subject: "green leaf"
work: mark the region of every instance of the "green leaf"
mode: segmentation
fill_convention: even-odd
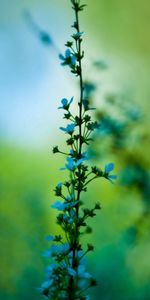
[[[93,209],[97,210],[101,210],[101,206],[100,203],[96,203],[95,206],[95,208]]]
[[[87,246],[87,251],[94,251],[94,246],[93,245],[88,243]]]
[[[54,146],[52,151],[53,151],[54,154],[60,152],[58,148],[58,146]]]

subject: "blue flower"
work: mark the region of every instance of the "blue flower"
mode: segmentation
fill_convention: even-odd
[[[61,168],[61,170],[69,169],[67,170],[72,171],[73,171],[81,164],[86,160],[86,158],[82,158],[76,161],[72,158],[71,157],[67,157],[67,165],[66,163],[65,168]]]
[[[54,240],[54,236],[50,235],[48,235],[45,239],[48,241],[53,241]]]
[[[64,211],[69,208],[74,207],[78,202],[79,201],[65,202],[63,203],[59,201],[56,201],[55,203],[51,205],[51,207],[56,209],[60,211]],[[51,238],[49,239],[54,240],[55,238],[52,239],[52,236],[49,237]],[[69,200],[71,200],[70,198]]]
[[[73,193],[71,194],[70,195],[65,197],[66,201],[69,201],[73,200],[75,195]]]
[[[72,224],[73,224],[74,220],[75,222],[76,216],[75,212],[72,208],[79,202],[77,200],[76,202],[68,203],[68,208],[70,209],[69,214],[69,216],[66,212],[63,216],[63,219],[65,223]]]
[[[49,258],[59,255],[63,255],[67,254],[68,250],[69,252],[70,247],[68,243],[65,243],[61,245],[52,245],[48,251],[47,249],[44,253],[44,257],[45,256]]]
[[[56,242],[60,242],[62,240],[62,236],[61,235],[57,235],[53,236],[52,235],[48,235],[45,239],[49,242],[53,241]]]
[[[51,257],[51,251],[49,250],[45,250],[47,251],[44,251],[43,256],[45,257],[49,257],[47,258]]]
[[[108,179],[113,180],[117,179],[117,175],[110,175],[109,174]]]
[[[69,48],[67,48],[66,52],[65,50],[65,55],[60,54],[59,57],[63,62],[61,63],[63,66],[67,65],[74,66],[76,63],[77,59],[75,55],[71,52]]]
[[[46,269],[46,273],[47,277],[50,277],[55,269],[57,269],[57,267],[58,267],[56,263],[51,263],[51,265],[47,266]]]
[[[111,172],[114,168],[114,164],[112,163],[108,163],[110,164],[105,165],[105,173],[107,173]]]
[[[76,271],[70,267],[67,268],[69,274],[73,276],[73,277],[78,276],[81,280],[81,278],[84,279],[82,278],[86,279],[90,279],[92,277],[90,273],[89,275],[89,273],[85,271],[85,267],[83,264],[78,266],[78,270]]]
[[[71,149],[69,154],[73,156],[75,153],[76,152],[72,149]]]
[[[72,123],[70,124],[68,124],[66,128],[62,127],[60,127],[61,130],[67,133],[72,135],[74,131],[76,124]]]
[[[76,32],[78,33],[75,33],[71,36],[76,40],[77,40],[82,36],[84,32]]]
[[[70,170],[71,171],[75,170],[76,166],[77,167],[76,163],[73,158],[69,158],[68,156],[67,160],[66,169]]]
[[[70,267],[68,267],[67,270],[70,275],[74,277],[76,276],[76,271]]]
[[[134,121],[138,120],[141,116],[139,111],[136,107],[134,108],[130,109],[132,110],[128,109],[125,111],[127,115],[130,119]]]
[[[57,187],[60,188],[62,187],[62,183],[61,182],[57,184]]]
[[[41,287],[43,289],[47,289],[53,284],[53,280],[49,280],[44,282],[43,283]]]
[[[47,297],[49,296],[49,288],[52,287],[53,283],[54,283],[53,279],[49,279],[51,280],[48,280],[44,282],[43,283],[40,288],[37,288],[37,290],[39,290],[41,294],[42,294]]]
[[[81,264],[80,266],[79,264],[78,271],[78,275],[80,278],[84,278],[88,279],[92,277],[91,274],[85,271],[85,266]]]
[[[75,66],[77,61],[77,59],[75,55],[72,55],[71,58],[71,65]]]
[[[65,52],[65,57],[67,58],[71,56],[71,52],[69,48],[67,48]]]
[[[64,56],[61,54],[59,55],[60,59],[64,60],[70,57],[71,56],[71,52],[69,48],[67,48],[65,52],[65,56]]]
[[[117,179],[117,175],[110,175],[109,173],[114,170],[114,164],[112,163],[108,163],[110,164],[105,165],[104,173],[104,177],[108,179],[112,182],[112,180],[113,180]]]
[[[51,207],[56,209],[60,211],[64,211],[65,209],[65,204],[59,201],[56,201],[55,203],[51,205]]]
[[[72,104],[73,98],[73,96],[70,100],[69,102],[66,98],[63,98],[61,101],[62,106],[58,107],[58,109],[62,109],[67,110],[69,109],[71,102]]]

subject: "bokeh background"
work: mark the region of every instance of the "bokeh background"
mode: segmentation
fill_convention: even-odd
[[[64,174],[58,170],[65,163],[61,157],[52,155],[52,146],[58,144],[63,147],[64,137],[59,131],[59,126],[63,126],[62,113],[56,109],[60,103],[61,98],[74,96],[78,98],[78,84],[76,79],[65,69],[60,66],[57,50],[64,51],[64,44],[72,32],[73,14],[69,0],[12,0],[0,0],[0,92],[1,110],[0,114],[1,168],[0,192],[1,196],[1,255],[1,290],[0,295],[1,299],[12,300],[42,299],[36,289],[43,281],[45,260],[41,255],[47,246],[44,238],[48,233],[59,231],[55,224],[55,216],[49,205],[54,201],[53,190],[56,183],[63,180]],[[150,58],[150,4],[148,0],[141,1],[129,0],[124,1],[118,0],[86,0],[87,7],[81,16],[81,27],[85,33],[84,38],[85,59],[84,64],[84,77],[87,83],[96,84],[97,92],[90,94],[90,100],[96,105],[98,112],[94,117],[104,120],[109,129],[109,133],[105,134],[98,133],[93,144],[91,154],[93,162],[101,166],[107,162],[115,161],[118,178],[115,186],[103,180],[93,183],[84,199],[89,206],[96,201],[100,200],[103,209],[97,217],[90,223],[93,227],[93,234],[85,238],[95,244],[95,252],[88,257],[87,264],[89,269],[95,276],[100,284],[91,293],[92,299],[117,300],[150,300],[150,251],[149,234],[150,230],[149,211],[150,206],[149,155],[149,105],[150,89],[149,80]],[[28,10],[39,29],[44,30],[50,34],[56,46],[44,44],[26,16]],[[94,66],[95,60],[100,62]]]

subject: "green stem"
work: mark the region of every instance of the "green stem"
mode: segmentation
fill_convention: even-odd
[[[95,179],[99,177],[97,175],[87,181],[84,185],[84,187],[86,187],[88,183],[89,183]]]
[[[79,121],[80,119],[79,126],[79,147],[78,152],[79,158],[81,158],[82,148],[82,116],[83,96],[83,83],[82,72],[81,53],[81,40],[80,38],[76,44],[76,45],[79,56],[79,65],[80,75],[79,73],[80,81],[80,102],[78,103],[79,107]],[[73,246],[72,263],[72,268],[75,269],[76,269],[76,250],[78,245],[79,233],[79,228],[77,223],[76,222],[75,234],[75,238]],[[74,300],[76,288],[73,276],[70,276],[69,287],[69,300]],[[81,175],[80,177],[81,171],[81,166],[78,167],[79,172],[78,179],[79,184],[78,184],[77,201],[81,200],[80,199],[80,195],[81,191],[80,192],[81,179]],[[77,28],[77,32],[80,32],[79,23],[78,11],[76,10],[75,9],[75,13]],[[76,217],[78,221],[79,214],[79,202],[76,207]]]

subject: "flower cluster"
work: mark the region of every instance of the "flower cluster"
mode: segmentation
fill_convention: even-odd
[[[75,21],[73,25],[75,32],[72,36],[72,40],[67,41],[66,45],[67,49],[64,55],[60,55],[62,65],[67,65],[74,74],[79,77],[80,85],[80,99],[78,103],[79,110],[77,115],[73,115],[71,107],[72,107],[73,97],[70,100],[63,98],[59,107],[64,113],[64,118],[67,122],[66,126],[59,129],[67,135],[66,142],[69,149],[67,153],[63,152],[56,145],[53,149],[53,153],[60,153],[66,156],[66,165],[61,170],[69,171],[69,178],[64,182],[58,183],[54,190],[56,196],[58,197],[52,207],[58,211],[57,219],[57,223],[63,231],[64,235],[47,236],[47,241],[53,244],[44,254],[48,259],[53,259],[54,263],[47,268],[46,275],[46,280],[40,288],[40,292],[49,299],[57,300],[61,299],[76,300],[74,299],[86,300],[90,299],[87,293],[88,288],[96,285],[96,281],[86,270],[84,262],[84,258],[86,254],[94,250],[94,246],[88,243],[85,250],[81,243],[81,235],[91,233],[92,229],[88,225],[88,219],[95,217],[97,210],[101,209],[100,203],[96,202],[93,208],[85,208],[83,201],[81,199],[82,192],[86,192],[88,184],[95,179],[102,177],[112,181],[116,179],[116,175],[111,174],[114,168],[114,164],[110,163],[106,165],[102,169],[88,164],[89,157],[85,149],[92,139],[91,136],[100,126],[99,122],[93,121],[89,111],[92,110],[86,98],[86,85],[84,90],[82,75],[82,60],[85,54],[81,49],[82,38],[83,34],[80,30],[78,13],[83,10],[85,5],[81,5],[79,0],[71,0],[72,5],[75,12]]]

